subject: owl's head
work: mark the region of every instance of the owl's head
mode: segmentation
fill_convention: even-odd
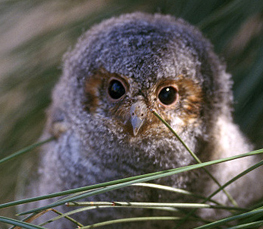
[[[219,59],[214,53],[211,45],[198,30],[181,19],[156,14],[152,15],[141,13],[133,13],[110,19],[95,26],[82,36],[73,50],[66,55],[64,67],[63,76],[54,93],[55,104],[74,122],[89,125],[92,121],[92,126],[100,128],[102,124],[113,132],[124,133],[131,138],[146,136],[150,133],[162,134],[168,131],[152,113],[152,109],[156,111],[178,132],[182,132],[186,129],[193,129],[199,126],[210,126],[218,115],[229,115],[229,106],[232,99],[230,89],[231,85],[229,77]]]

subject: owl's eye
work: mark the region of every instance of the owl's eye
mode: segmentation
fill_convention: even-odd
[[[126,92],[125,86],[124,86],[122,82],[116,79],[112,79],[109,84],[108,91],[108,93],[111,98],[112,99],[117,100],[121,98]]]
[[[173,104],[177,101],[178,95],[177,90],[176,88],[172,86],[167,86],[169,87],[164,87],[159,91],[158,98],[160,102],[164,105],[168,106]]]

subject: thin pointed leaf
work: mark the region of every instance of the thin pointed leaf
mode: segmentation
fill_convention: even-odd
[[[25,153],[26,153],[37,147],[42,145],[55,139],[53,138],[49,138],[49,139],[33,144],[22,149],[0,160],[0,164],[8,161],[24,154]]]
[[[22,227],[28,229],[46,229],[43,227],[39,226],[24,222],[22,222],[18,220],[12,219],[5,217],[0,216],[0,222],[1,222],[17,226]]]
[[[153,114],[160,120],[161,120],[166,127],[171,131],[182,144],[190,154],[196,161],[198,164],[202,163],[200,159],[197,157],[195,153],[190,150],[190,149],[180,137],[166,121],[155,111],[153,109]],[[203,169],[214,182],[221,188],[222,186],[212,174],[205,168],[203,168]],[[234,206],[238,207],[238,205],[231,195],[224,189],[222,189],[223,191],[226,195],[230,201]]]
[[[253,210],[249,212],[244,213],[222,219],[205,225],[198,227],[194,228],[196,229],[199,229],[214,228],[218,226],[224,225],[229,222],[242,219],[255,215],[259,214],[262,215],[263,213],[263,209],[259,209],[257,210]]]
[[[118,184],[117,183],[118,181],[122,181],[126,179],[114,181],[115,184],[108,187],[104,186],[109,182],[96,185],[97,188],[101,187],[105,188],[88,192],[87,194],[83,194],[72,198],[67,201],[59,201],[55,203],[28,211],[19,214],[22,214],[20,215],[32,213],[36,211],[41,211],[48,208],[53,208],[60,205],[64,204],[67,202],[73,202],[79,199],[85,198],[94,195],[100,194],[105,192],[114,190],[128,186],[133,184],[136,183],[144,182],[176,174],[200,168],[207,166],[224,162],[229,161],[240,158],[259,154],[263,153],[263,149],[259,150],[258,150],[226,158],[216,160],[207,162],[200,164],[191,165],[174,169],[158,172],[143,175],[134,177],[128,178],[129,181]],[[9,203],[0,205],[0,209],[2,207],[12,206],[10,205],[15,205],[14,201],[13,203]],[[89,186],[85,188],[88,189],[94,189],[94,186]],[[74,190],[68,190],[68,195],[70,192],[74,194]],[[24,200],[23,203],[29,202],[28,200]],[[84,187],[81,191],[85,191]],[[55,194],[59,196],[60,193]],[[44,197],[47,198],[47,196]],[[138,178],[141,177],[143,178]],[[21,201],[20,204],[22,203]]]
[[[176,220],[180,219],[179,217],[163,216],[157,217],[159,216],[156,216],[152,217],[145,217],[127,218],[119,219],[107,221],[99,223],[94,224],[92,225],[81,227],[79,228],[82,229],[86,229],[99,227],[116,224],[121,223],[135,222],[148,221],[161,221],[159,220],[166,221]]]

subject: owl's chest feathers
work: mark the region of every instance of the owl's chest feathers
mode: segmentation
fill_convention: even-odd
[[[151,139],[137,140],[132,143],[123,139],[118,139],[112,136],[107,138],[99,137],[93,134],[84,141],[77,142],[78,137],[74,138],[74,134],[67,137],[64,142],[64,147],[59,149],[61,155],[62,165],[64,171],[60,178],[67,183],[67,188],[71,188],[114,180],[142,174],[155,172],[188,165],[193,163],[193,160],[188,152],[187,152],[177,139]],[[177,187],[185,187],[187,182],[186,180],[189,175],[181,174],[175,176],[166,178],[165,184]]]

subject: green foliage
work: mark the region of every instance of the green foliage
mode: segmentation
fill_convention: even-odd
[[[0,209],[41,200],[48,199],[55,197],[65,197],[57,201],[39,208],[20,213],[20,215],[31,214],[30,216],[25,219],[25,222],[5,217],[0,217],[0,222],[31,229],[36,228],[44,228],[28,223],[32,219],[39,217],[48,211],[53,210],[61,216],[54,218],[43,224],[44,225],[64,217],[71,221],[76,223],[81,228],[90,228],[99,227],[115,223],[151,220],[179,220],[179,226],[184,222],[190,220],[188,219],[207,222],[201,218],[192,218],[196,209],[205,208],[213,208],[222,209],[230,211],[233,215],[231,216],[214,222],[208,223],[197,228],[213,228],[216,226],[225,226],[228,222],[245,219],[245,223],[239,225],[246,227],[263,225],[262,221],[258,220],[257,219],[262,217],[263,211],[262,206],[253,210],[236,207],[228,207],[214,201],[213,201],[212,197],[229,185],[247,173],[252,171],[263,164],[263,160],[245,171],[241,173],[222,186],[208,197],[200,197],[186,191],[160,185],[142,183],[169,176],[197,169],[203,169],[207,166],[215,165],[215,164],[227,162],[241,158],[254,155],[263,154],[263,149],[226,158],[216,160],[183,167],[136,176],[93,185],[64,191],[43,196],[41,196],[0,204]],[[127,187],[131,185],[137,185],[142,187],[153,188],[180,193],[186,195],[190,195],[194,197],[204,199],[203,203],[156,203],[134,202],[75,202],[78,200],[122,188]],[[148,208],[157,209],[163,211],[180,211],[181,208],[192,208],[193,210],[187,214],[184,214],[180,217],[159,216],[153,217],[142,217],[113,220],[105,222],[101,222],[92,226],[90,225],[85,226],[75,221],[69,216],[78,212],[87,211],[96,208],[103,208],[108,207]],[[8,157],[1,160],[0,163],[0,167],[4,163],[21,155],[21,152],[25,153],[40,145],[45,143],[51,139],[35,144],[15,153]],[[68,206],[89,206],[71,211],[64,214],[57,212],[54,208],[67,203]]]

